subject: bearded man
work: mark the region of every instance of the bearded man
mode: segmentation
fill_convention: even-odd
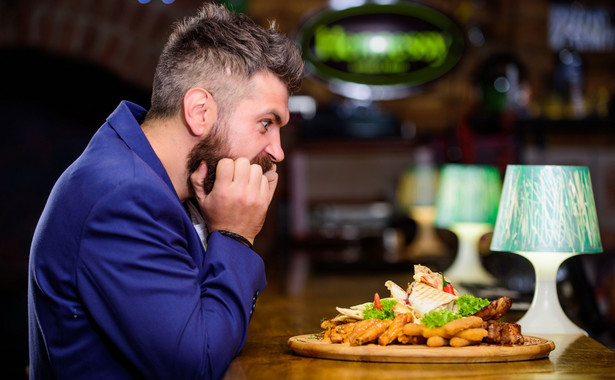
[[[83,154],[62,174],[53,189],[38,224],[31,247],[29,287],[30,376],[37,379],[167,379],[220,378],[243,346],[258,294],[266,285],[264,263],[251,247],[261,228],[278,180],[275,163],[284,159],[279,130],[289,121],[288,96],[299,87],[303,73],[303,61],[293,42],[273,28],[262,29],[246,16],[230,12],[222,6],[207,4],[195,15],[177,24],[161,54],[154,80],[150,111],[124,100],[93,137]]]

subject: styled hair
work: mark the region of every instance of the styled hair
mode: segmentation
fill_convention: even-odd
[[[200,86],[208,90],[217,102],[220,115],[242,96],[247,82],[257,72],[268,71],[277,76],[286,86],[290,95],[299,89],[303,75],[303,61],[299,51],[291,39],[278,31],[274,23],[267,29],[260,27],[246,15],[232,12],[222,5],[207,2],[194,17],[188,17],[175,24],[172,32],[162,52],[154,75],[151,104],[147,119],[164,119],[177,115],[182,109],[184,95],[192,87]]]

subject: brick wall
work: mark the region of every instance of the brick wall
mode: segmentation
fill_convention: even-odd
[[[129,82],[146,88],[150,87],[153,74],[159,53],[170,31],[170,27],[173,21],[193,12],[203,2],[199,1],[177,1],[172,6],[164,5],[161,1],[153,0],[148,4],[141,4],[136,0],[24,0],[15,2],[4,2],[0,7],[0,47],[31,47],[97,64],[116,73]]]

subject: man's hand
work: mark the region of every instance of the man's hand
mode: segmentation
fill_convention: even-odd
[[[204,190],[203,184],[207,171],[207,166],[204,161],[195,172],[191,174],[190,180],[194,189],[196,198],[204,215],[210,232],[217,230],[227,230],[243,236],[252,243],[263,226],[267,211],[278,182],[278,176],[275,165],[268,173],[263,173],[260,165],[253,164],[246,158],[239,158],[235,160],[224,158],[219,161],[216,170],[216,177],[212,191],[207,195]]]

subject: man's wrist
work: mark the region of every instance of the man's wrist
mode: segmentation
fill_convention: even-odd
[[[214,232],[216,231],[222,235],[233,239],[244,244],[245,245],[249,248],[253,250],[253,245],[248,239],[241,235],[230,231],[224,230],[215,230]]]

